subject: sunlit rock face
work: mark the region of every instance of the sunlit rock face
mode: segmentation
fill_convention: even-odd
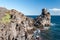
[[[50,26],[50,21],[51,17],[49,11],[48,13],[47,9],[43,8],[45,9],[42,9],[42,11],[41,15],[36,18],[35,21],[34,26],[36,26],[43,29],[44,27],[49,26]]]
[[[30,40],[32,36],[33,33],[33,31],[31,32],[31,30],[33,29],[34,26],[33,26],[33,22],[35,21],[32,18],[26,17],[23,13],[19,12],[17,10],[13,9],[12,10],[8,10],[9,9],[3,8],[3,7],[0,7],[0,40],[26,40],[27,38]],[[31,32],[31,33],[30,32]],[[32,34],[31,34],[32,33]]]
[[[33,37],[32,36],[34,35],[34,31],[38,28],[36,27],[40,27],[42,30],[44,26],[49,26],[50,24],[50,13],[45,10],[47,9],[42,9],[42,14],[35,19],[37,20],[35,20],[32,18],[26,17],[23,13],[16,11],[18,10],[13,9],[9,10],[5,8],[1,7],[0,8],[0,40],[33,40]],[[39,30],[40,30],[40,29],[39,28]]]

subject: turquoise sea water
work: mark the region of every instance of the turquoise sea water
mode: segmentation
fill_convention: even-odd
[[[48,33],[47,33],[43,35],[45,39],[43,40],[60,40],[60,16],[51,16],[51,25],[49,30]],[[29,17],[36,18],[38,16],[27,16]]]

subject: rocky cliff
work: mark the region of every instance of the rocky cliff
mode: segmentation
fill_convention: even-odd
[[[44,29],[45,26],[50,26],[50,13],[45,10],[47,9],[42,9],[42,14],[35,19],[27,17],[22,13],[15,10],[16,9],[9,10],[5,8],[1,7],[0,8],[0,40],[33,40],[32,35],[33,37],[33,33],[37,28]]]
[[[34,26],[38,27],[39,28],[44,29],[46,27],[50,26],[51,17],[49,11],[48,13],[47,9],[43,8],[42,11],[41,15],[39,15],[39,16],[35,18],[35,21]]]

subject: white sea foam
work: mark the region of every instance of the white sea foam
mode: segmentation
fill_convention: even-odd
[[[44,30],[47,30],[51,27],[44,27]]]
[[[51,23],[51,27],[52,26],[58,25],[55,23]]]

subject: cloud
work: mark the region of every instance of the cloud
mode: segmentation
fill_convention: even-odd
[[[49,9],[49,11],[58,12],[60,12],[60,9],[56,8],[52,8],[54,9]]]

